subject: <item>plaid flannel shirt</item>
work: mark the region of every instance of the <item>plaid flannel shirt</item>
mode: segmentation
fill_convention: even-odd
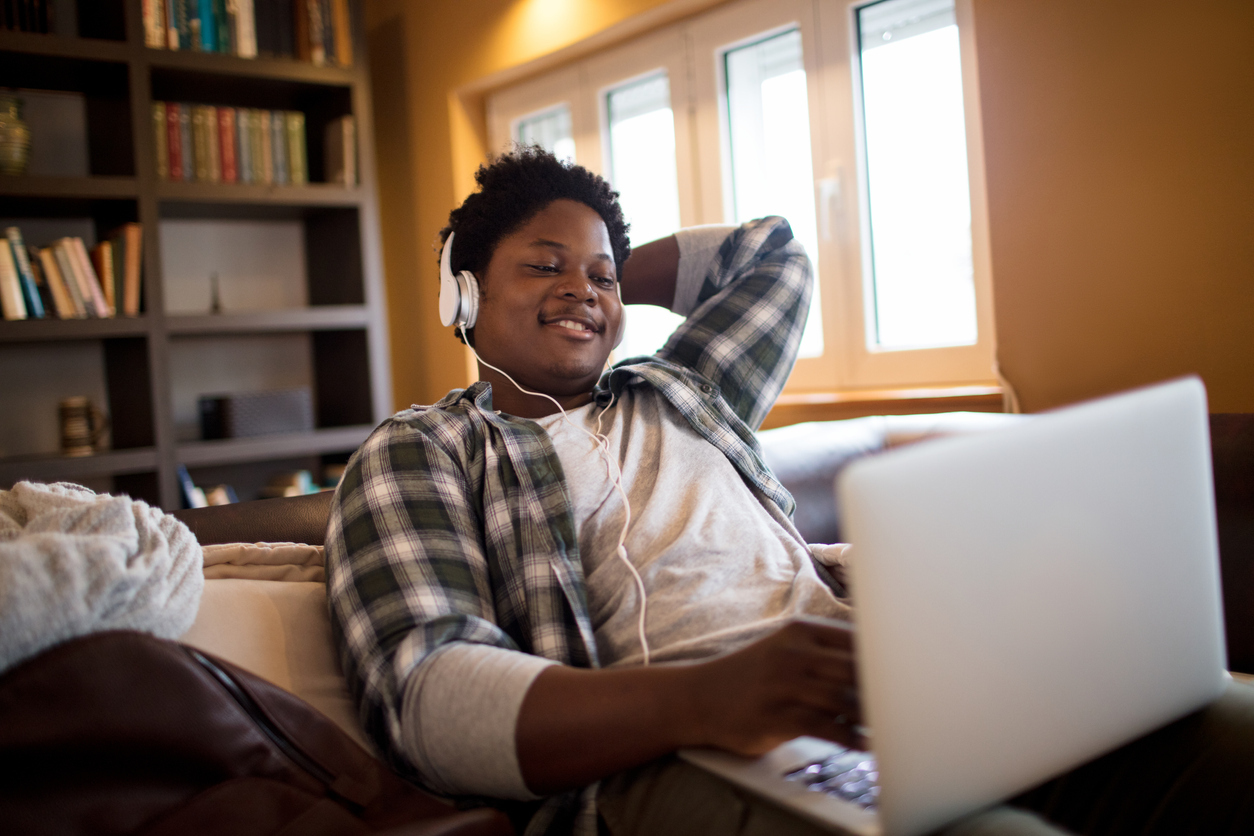
[[[476,642],[529,653],[572,666],[599,666],[570,500],[560,463],[548,434],[531,420],[494,412],[490,385],[481,381],[464,390],[454,390],[435,405],[402,411],[379,426],[351,459],[335,498],[325,546],[332,627],[342,663],[366,730],[395,767],[418,779],[401,750],[401,710],[406,677],[428,656],[449,642]],[[696,432],[724,453],[758,494],[791,516],[794,501],[764,463],[754,433],[779,394],[793,366],[811,297],[812,268],[785,219],[774,217],[746,223],[727,237],[705,276],[696,308],[655,356],[624,360],[602,378],[593,395],[601,404],[626,386],[654,386],[688,421]],[[555,796],[541,806],[526,832],[595,831],[592,791]]]

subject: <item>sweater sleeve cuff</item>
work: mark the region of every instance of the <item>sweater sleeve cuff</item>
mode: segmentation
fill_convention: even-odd
[[[536,676],[554,662],[527,654],[491,646],[459,642],[434,653],[411,673],[405,686],[402,714],[402,738],[405,752],[431,788],[449,794],[473,794],[501,798],[531,800],[539,798],[527,788],[519,766],[515,739],[516,723],[523,699]]]
[[[681,229],[675,233],[680,253],[674,300],[671,308],[675,313],[685,316],[690,315],[697,306],[698,297],[707,272],[723,242],[738,227],[727,225],[706,225]]]

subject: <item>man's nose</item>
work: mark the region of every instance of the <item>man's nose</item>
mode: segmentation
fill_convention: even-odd
[[[591,281],[588,277],[578,274],[570,274],[563,277],[555,289],[558,294],[569,299],[586,302],[595,302],[597,298],[596,293]]]

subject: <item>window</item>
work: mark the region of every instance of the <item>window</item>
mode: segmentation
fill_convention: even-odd
[[[818,281],[799,361],[787,388],[795,392],[903,385],[988,382],[994,377],[982,158],[978,132],[966,129],[979,121],[969,24],[971,0],[887,0],[851,4],[846,0],[737,0],[561,68],[497,90],[489,98],[490,141],[497,147],[533,136],[548,148],[565,141],[576,161],[605,176],[621,193],[635,245],[668,234],[680,225],[738,222],[766,214],[785,215],[815,264]],[[678,318],[647,306],[632,306],[621,356],[652,351],[662,343]]]
[[[515,133],[518,140],[525,144],[539,145],[552,153],[559,159],[572,162],[575,160],[575,145],[572,133],[570,109],[568,105],[562,104],[548,110],[519,119]]]

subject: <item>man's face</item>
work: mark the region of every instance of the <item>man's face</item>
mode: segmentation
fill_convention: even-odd
[[[485,361],[499,367],[524,386],[574,404],[586,400],[620,335],[623,314],[609,234],[600,216],[589,206],[563,198],[548,205],[521,227],[499,242],[480,281],[481,303],[473,334],[474,346]],[[493,382],[496,399],[512,398],[514,387],[483,368],[484,378]]]

